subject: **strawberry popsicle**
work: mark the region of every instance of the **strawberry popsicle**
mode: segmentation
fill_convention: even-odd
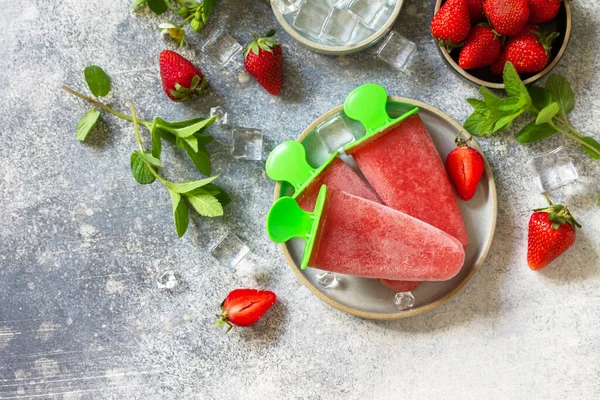
[[[267,219],[267,229],[271,238],[277,242],[284,242],[293,237],[306,237],[307,242],[301,264],[302,269],[308,266],[343,274],[382,279],[414,281],[428,280],[439,281],[451,279],[459,272],[463,264],[465,255],[463,247],[457,239],[434,227],[408,215],[380,204],[344,192],[328,191],[323,185],[317,200],[314,213],[303,212],[291,197],[280,198],[273,206]]]
[[[466,248],[468,244],[468,236],[460,210],[448,177],[438,152],[428,132],[419,115],[412,115],[387,132],[346,150],[348,154],[352,155],[360,169],[376,192],[386,205],[410,215],[436,227],[457,238]]]
[[[274,149],[267,161],[266,169],[269,176],[276,180],[286,180],[299,189],[293,195],[301,208],[306,211],[313,211],[320,188],[324,183],[331,190],[341,191],[376,202],[380,202],[374,193],[357,174],[334,153],[334,158],[329,158],[319,170],[313,170],[307,162],[305,149],[299,142],[289,141],[281,144]],[[389,281],[379,280],[385,285],[393,289],[409,287],[411,289],[401,291],[410,291],[418,286],[419,282],[411,282],[406,285],[404,282]],[[292,162],[295,172],[291,167]]]

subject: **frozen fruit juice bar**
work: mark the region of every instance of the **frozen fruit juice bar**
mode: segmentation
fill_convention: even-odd
[[[414,114],[378,132],[375,128],[366,139],[345,148],[346,153],[352,155],[361,171],[377,194],[387,206],[410,215],[438,228],[457,238],[466,247],[468,243],[468,236],[458,204],[440,156],[428,132],[419,115]],[[351,103],[347,115],[364,123],[364,117],[353,112]],[[384,89],[380,87],[382,91],[386,101],[387,97]],[[348,107],[348,99],[344,107]]]
[[[344,192],[328,191],[323,185],[317,200],[314,213],[303,212],[291,197],[280,198],[273,206],[267,219],[267,229],[271,238],[277,242],[284,242],[294,237],[306,238],[307,242],[301,264],[302,269],[308,266],[339,273],[364,277],[411,281],[439,281],[451,279],[459,272],[463,264],[465,255],[462,244],[453,237],[434,227],[408,215],[380,204]]]
[[[353,170],[334,154],[319,170],[313,170],[306,161],[306,155],[304,147],[300,143],[293,141],[289,141],[281,144],[275,148],[268,158],[266,167],[267,173],[272,179],[289,181],[297,189],[294,196],[300,207],[306,211],[313,211],[320,188],[324,184],[331,190],[341,191],[355,195],[372,201],[379,202],[375,194]],[[404,286],[404,282],[385,281],[380,281],[385,285],[394,289],[411,287],[408,291],[413,290],[419,283],[411,282]],[[305,180],[309,180],[307,185]]]

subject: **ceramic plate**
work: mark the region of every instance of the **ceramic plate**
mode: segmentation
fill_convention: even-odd
[[[382,24],[380,29],[373,30],[372,34],[366,35],[362,38],[364,30],[361,30],[361,39],[357,41],[351,41],[351,44],[341,45],[319,38],[312,37],[311,35],[295,28],[293,23],[296,13],[282,15],[272,2],[272,9],[278,21],[285,31],[296,40],[305,46],[319,53],[331,55],[345,55],[355,53],[363,50],[375,44],[384,37],[398,17],[403,5],[404,0],[396,0],[394,7],[389,16],[386,22]]]
[[[394,319],[414,315],[430,310],[451,298],[467,283],[480,267],[484,260],[491,244],[496,224],[497,208],[496,190],[492,173],[486,159],[486,169],[474,198],[467,202],[458,199],[469,237],[469,245],[464,264],[459,274],[451,280],[442,282],[425,282],[413,291],[416,302],[411,310],[399,311],[394,302],[395,291],[372,279],[337,274],[341,287],[334,289],[324,289],[318,285],[316,277],[320,270],[309,268],[303,271],[299,267],[301,256],[304,246],[304,240],[294,239],[280,246],[290,266],[300,281],[305,285],[320,299],[341,310],[361,317],[373,319]],[[389,96],[387,110],[391,117],[397,117],[408,110],[406,103],[418,106],[420,110],[419,114],[427,127],[443,161],[454,146],[454,136],[462,129],[461,125],[437,109],[415,100]],[[306,148],[308,161],[313,167],[317,167],[327,159],[329,152],[314,133],[315,128],[322,122],[334,115],[341,112],[343,107],[339,106],[317,119],[297,138]],[[285,183],[277,183],[275,190],[275,198],[293,193],[292,187]],[[364,129],[360,123],[347,119],[357,138],[364,134]],[[352,159],[344,156],[344,161],[356,169]],[[481,152],[479,147],[474,141],[471,145]]]

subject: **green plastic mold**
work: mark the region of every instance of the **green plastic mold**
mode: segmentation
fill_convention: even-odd
[[[277,146],[271,153],[268,158],[266,164],[266,172],[270,179],[277,181],[285,181],[291,184],[295,190],[293,198],[297,198],[324,169],[338,156],[339,152],[333,152],[330,156],[319,168],[315,169],[310,166],[306,159],[306,151],[304,147],[300,142],[294,141],[286,141]]]
[[[354,89],[347,97],[344,103],[344,111],[348,117],[357,120],[363,124],[366,130],[366,134],[358,140],[344,147],[344,152],[350,149],[382,132],[388,131],[408,117],[418,112],[419,108],[415,107],[398,118],[390,118],[386,110],[386,106],[388,98],[387,92],[382,86],[375,84],[365,84]]]
[[[307,212],[301,209],[293,198],[287,196],[279,198],[273,205],[268,214],[266,224],[267,233],[272,240],[277,243],[283,243],[294,237],[307,239],[300,266],[303,271],[307,267],[315,242],[326,198],[326,185],[322,185],[318,195],[313,213]]]

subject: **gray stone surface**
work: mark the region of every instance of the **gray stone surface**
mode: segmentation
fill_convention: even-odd
[[[270,204],[273,185],[265,176],[263,164],[234,160],[229,154],[229,133],[216,127],[209,130],[218,139],[209,149],[222,184],[230,190],[234,199],[225,217],[211,220],[193,216],[188,235],[178,240],[173,229],[168,194],[158,185],[138,186],[129,175],[129,155],[135,144],[131,125],[107,115],[89,143],[81,144],[74,139],[74,127],[87,105],[59,89],[63,83],[85,91],[82,69],[89,64],[101,65],[111,76],[114,90],[107,102],[124,111],[132,100],[143,118],[159,115],[171,119],[208,115],[211,106],[222,105],[229,110],[232,124],[262,129],[270,145],[292,138],[318,116],[342,102],[352,87],[369,82],[381,83],[391,93],[423,100],[462,122],[471,110],[464,98],[476,96],[478,90],[450,73],[427,36],[433,1],[408,0],[394,29],[419,44],[419,56],[405,74],[394,72],[376,58],[373,49],[348,57],[328,57],[309,52],[283,33],[278,34],[284,48],[286,82],[281,97],[271,97],[253,81],[244,86],[198,52],[199,45],[210,31],[222,26],[241,42],[277,23],[265,1],[222,0],[204,33],[190,39],[192,46],[182,52],[203,68],[212,85],[207,97],[185,105],[168,102],[160,87],[157,58],[165,45],[155,30],[159,20],[145,11],[128,12],[129,0],[27,0],[20,2],[2,1],[0,51],[0,398],[135,399],[413,398],[482,398],[591,399],[600,396],[599,285],[600,214],[596,201],[600,163],[589,159],[572,143],[559,136],[531,146],[521,146],[514,140],[515,129],[499,137],[479,140],[495,173],[500,209],[496,234],[488,259],[473,280],[452,300],[430,312],[405,320],[378,323],[352,317],[323,304],[296,280],[277,247],[269,241],[262,226]],[[526,267],[526,225],[531,208],[544,203],[533,184],[525,161],[533,154],[560,146],[565,145],[582,176],[577,187],[554,195],[568,202],[584,225],[573,248],[545,271],[534,273]],[[600,6],[595,0],[573,2],[575,28],[569,50],[556,70],[570,78],[578,98],[571,121],[583,132],[598,138],[600,71],[598,66]],[[226,334],[211,327],[219,304],[228,291],[243,284],[274,289],[281,299],[269,315],[255,327]],[[227,230],[237,233],[261,260],[262,272],[251,277],[228,272],[209,255],[210,245]],[[172,151],[165,152],[170,177],[198,176],[188,161]],[[163,270],[174,270],[181,283],[174,291],[158,290],[155,279]]]

